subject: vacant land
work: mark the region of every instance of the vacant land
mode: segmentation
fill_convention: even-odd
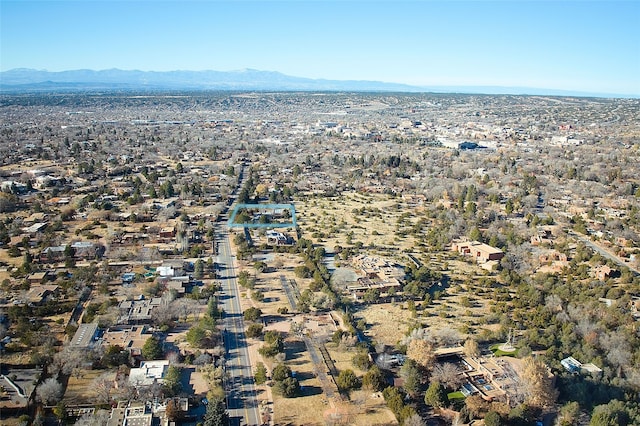
[[[403,215],[404,211],[401,200],[392,196],[381,194],[365,194],[353,192],[345,192],[338,196],[327,198],[310,198],[296,205],[299,226],[304,230],[304,236],[313,240],[331,250],[336,246],[361,246],[372,248],[374,253],[378,250],[385,252],[401,252],[414,246],[416,241],[411,235],[407,235],[405,231],[417,218],[413,215]]]

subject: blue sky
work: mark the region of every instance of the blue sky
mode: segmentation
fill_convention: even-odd
[[[57,71],[73,69],[208,70],[225,71],[252,68],[311,78],[373,80],[421,85],[473,85],[518,86],[640,95],[640,0],[616,1],[381,1],[350,0],[344,1],[219,1],[213,0],[179,1],[113,1],[91,0],[62,1],[0,0],[0,67],[2,71],[22,67]]]

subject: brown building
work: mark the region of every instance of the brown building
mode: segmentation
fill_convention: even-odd
[[[479,263],[484,263],[493,260],[498,261],[504,257],[504,252],[499,249],[477,241],[454,241],[452,244],[452,250],[458,252],[463,255],[472,257]]]

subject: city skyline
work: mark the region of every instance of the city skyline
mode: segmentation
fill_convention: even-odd
[[[510,86],[640,95],[640,3],[632,1],[566,1],[562,2],[526,1],[418,1],[398,2],[376,1],[307,1],[261,2],[243,1],[133,2],[124,1],[2,1],[1,6],[1,54],[0,69],[29,68],[57,71],[80,69],[135,69],[147,71],[261,69],[305,78],[347,80],[371,80],[422,86]]]

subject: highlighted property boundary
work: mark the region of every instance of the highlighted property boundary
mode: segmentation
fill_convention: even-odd
[[[292,204],[237,204],[232,211],[226,226],[233,228],[241,227],[252,228],[296,228],[296,221],[295,206]],[[261,223],[235,223],[236,216],[241,209],[250,210],[257,210],[262,212],[280,210],[289,210],[291,217],[291,222]]]

